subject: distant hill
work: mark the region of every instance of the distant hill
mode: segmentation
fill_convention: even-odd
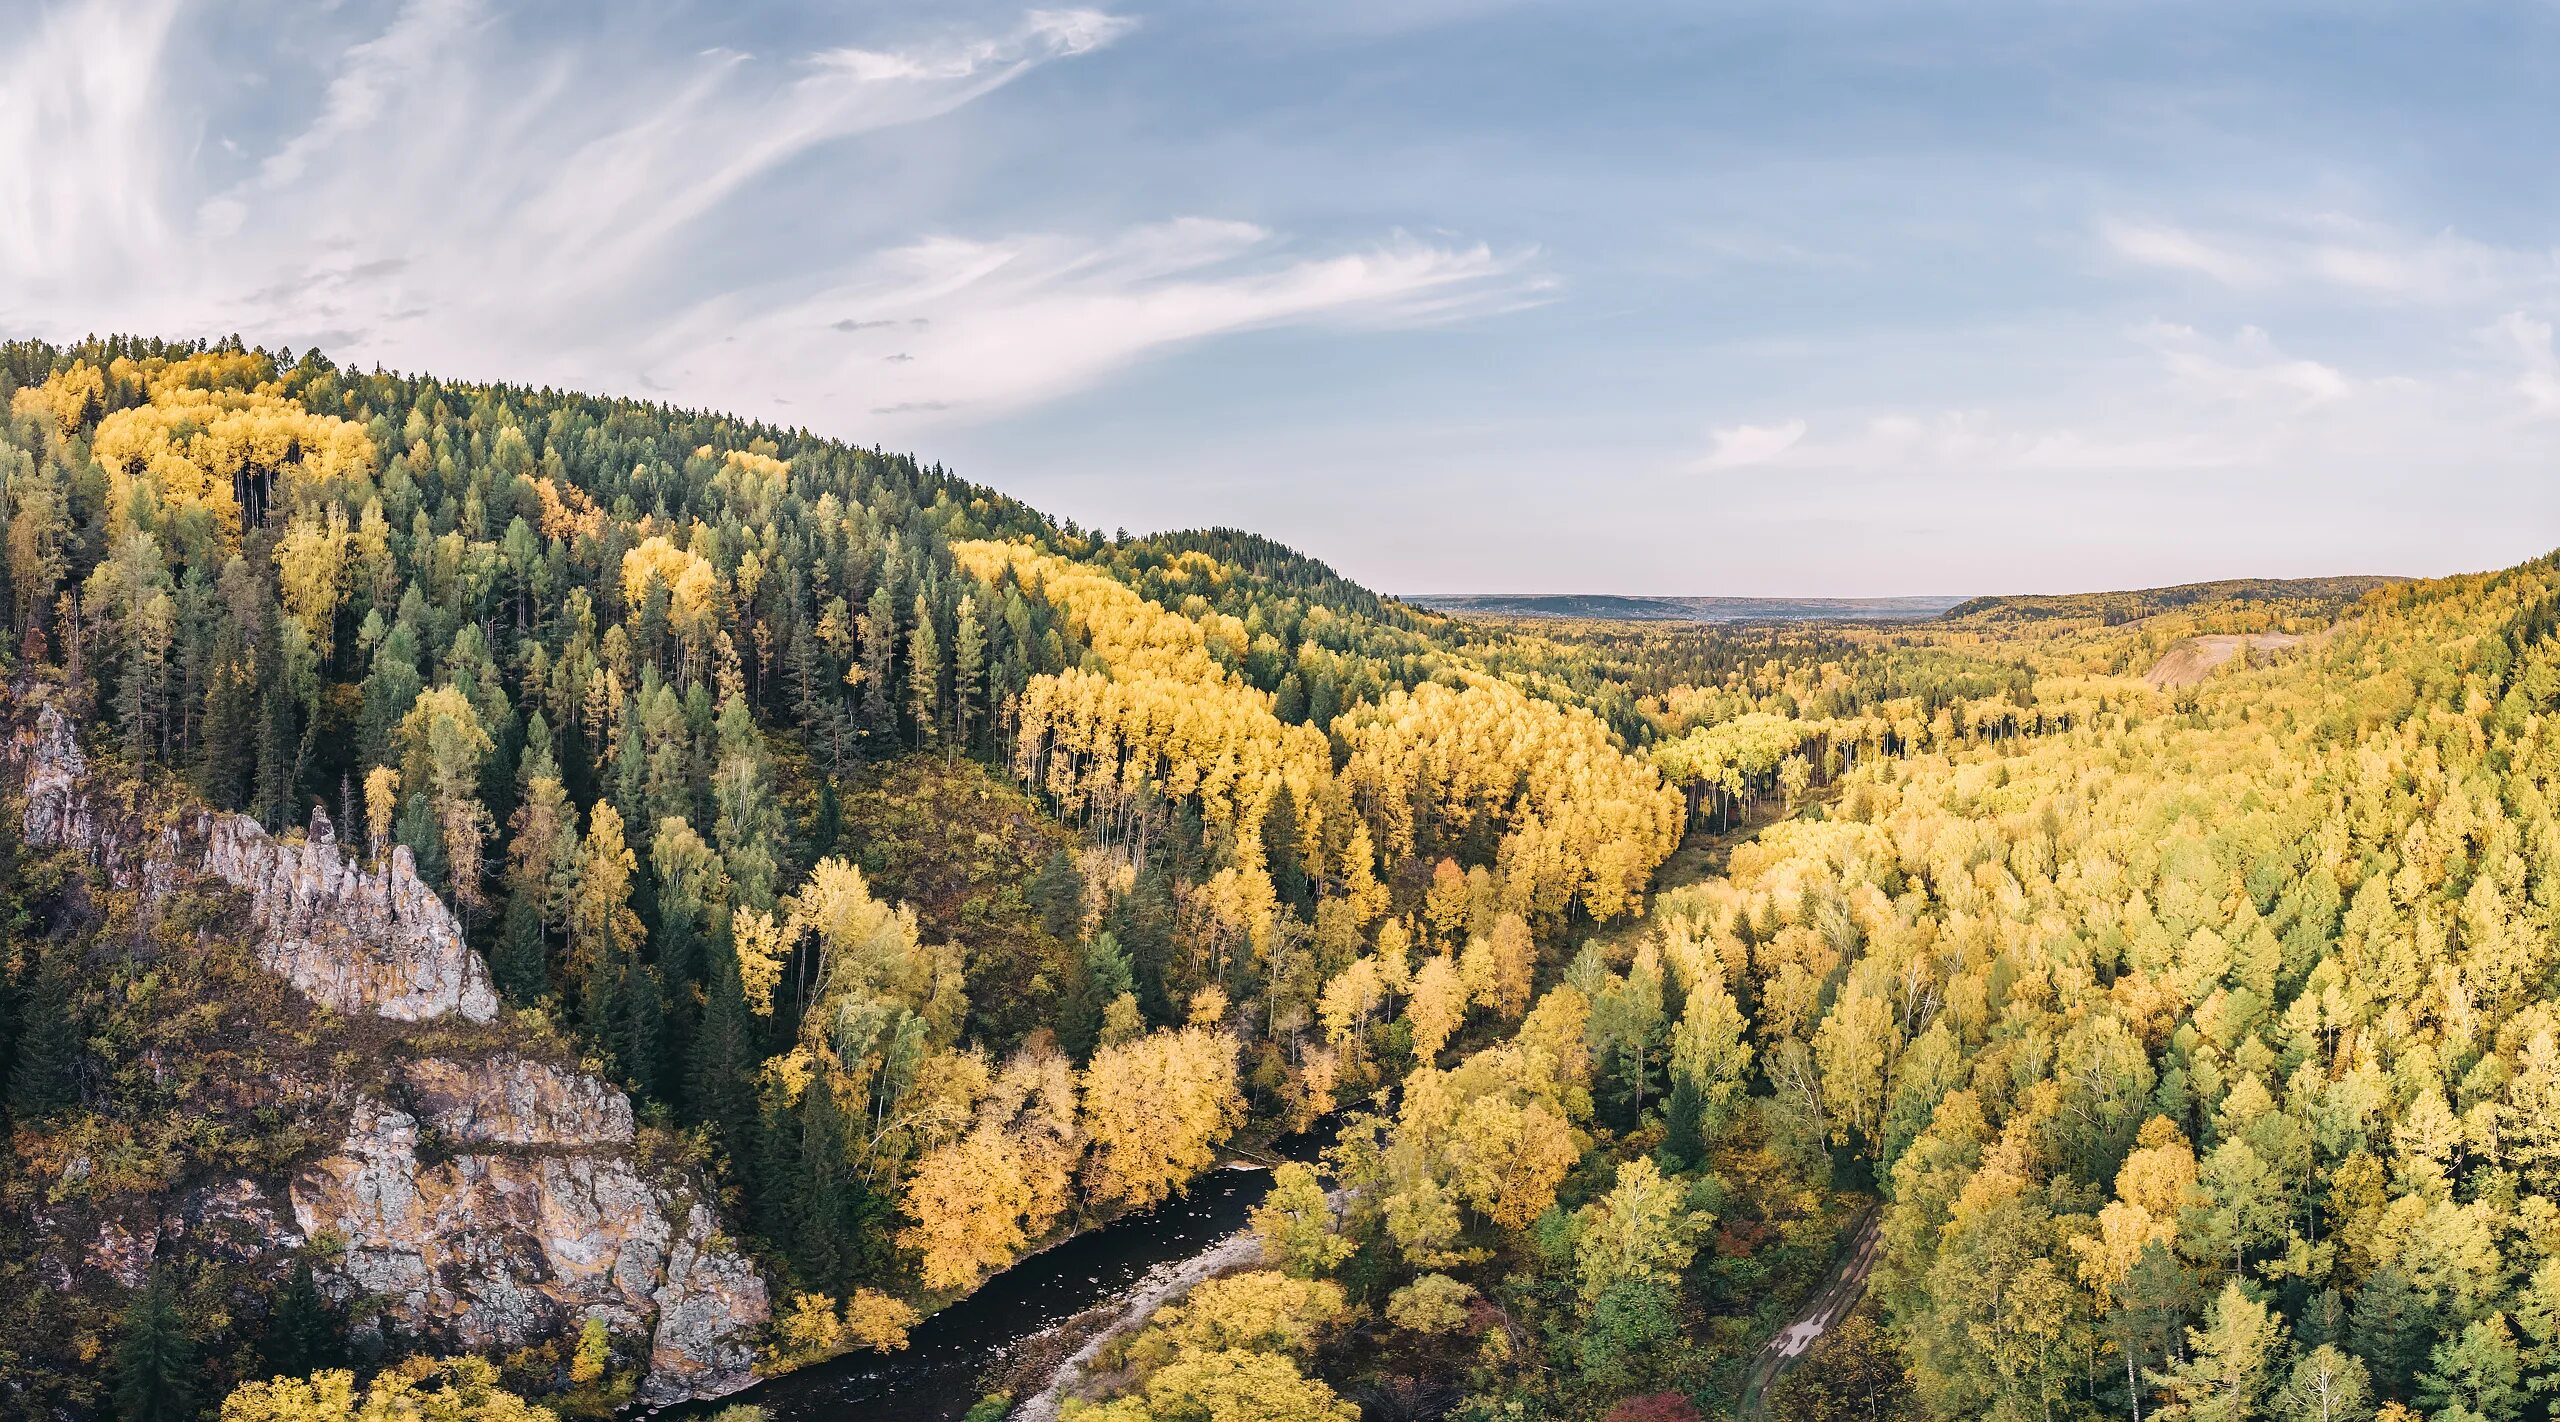
[[[2359,575],[2296,579],[2234,579],[2138,590],[2050,595],[1985,596],[1967,600],[1946,610],[1946,619],[2003,622],[2092,619],[2115,625],[2168,611],[2208,603],[2291,603],[2334,607],[2356,600],[2375,588],[2409,580],[2395,576]]]
[[[1805,621],[1851,621],[1874,622],[1919,621],[1936,617],[1963,601],[1957,597],[1831,598],[1654,597],[1591,594],[1446,594],[1408,596],[1401,600],[1447,614],[1634,621],[1714,623]]]

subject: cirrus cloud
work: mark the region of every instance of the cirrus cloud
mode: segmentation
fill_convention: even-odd
[[[1122,43],[1136,22],[1098,9],[1035,9],[991,22],[940,21],[901,43],[843,45],[769,57],[730,48],[680,49],[642,25],[545,30],[535,10],[494,0],[408,0],[300,69],[278,66],[270,107],[304,116],[281,130],[188,85],[200,78],[175,58],[224,17],[164,0],[83,0],[52,14],[0,73],[1,327],[58,337],[111,329],[327,346],[334,357],[478,377],[649,391],[869,438],[1071,395],[1154,353],[1225,333],[1288,324],[1412,326],[1537,299],[1527,254],[1387,234],[1317,247],[1249,223],[1199,216],[979,236],[883,189],[811,207],[775,208],[773,193],[1027,79]],[[200,101],[217,144],[183,116]]]

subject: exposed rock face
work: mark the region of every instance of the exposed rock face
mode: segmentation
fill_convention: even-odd
[[[304,1167],[289,1187],[294,1223],[304,1235],[332,1233],[348,1242],[332,1286],[385,1299],[398,1331],[426,1334],[474,1351],[503,1351],[574,1332],[589,1318],[601,1318],[615,1334],[649,1336],[649,1365],[641,1400],[657,1403],[732,1391],[752,1377],[751,1328],[767,1314],[766,1286],[752,1268],[717,1238],[717,1221],[704,1203],[643,1178],[623,1149],[594,1149],[576,1133],[592,1129],[598,1145],[631,1140],[629,1102],[591,1079],[511,1058],[476,1067],[449,1061],[422,1064],[432,1085],[428,1120],[457,1127],[455,1136],[382,1102],[364,1101],[338,1150]],[[420,1147],[503,1142],[520,1148],[443,1154]]]
[[[620,1339],[647,1341],[639,1401],[654,1404],[720,1396],[752,1381],[755,1334],[769,1314],[765,1280],[720,1232],[716,1214],[681,1170],[651,1166],[641,1154],[630,1099],[604,1080],[500,1045],[478,1055],[454,1049],[449,1027],[429,1054],[379,1064],[364,1082],[326,1088],[351,1121],[340,1144],[292,1169],[280,1188],[245,1179],[204,1182],[90,1225],[38,1218],[48,1274],[68,1289],[75,1267],[139,1284],[160,1252],[177,1248],[240,1262],[277,1261],[325,1234],[344,1246],[318,1274],[325,1291],[386,1301],[393,1332],[455,1350],[498,1352],[575,1334],[593,1317]],[[6,744],[25,788],[27,841],[82,850],[118,885],[155,898],[200,875],[241,889],[258,961],[334,1012],[403,1022],[493,1023],[498,1005],[486,967],[445,905],[418,879],[405,849],[378,873],[353,864],[322,813],[305,841],[278,841],[246,817],[190,808],[145,815],[97,791],[69,720],[50,704]]]
[[[301,843],[279,842],[248,817],[193,809],[154,831],[101,813],[89,793],[85,761],[67,717],[49,703],[38,712],[34,733],[22,749],[26,787],[25,837],[31,844],[82,848],[100,861],[119,885],[157,895],[185,873],[204,873],[248,892],[261,961],[315,1001],[341,1012],[416,1022],[454,1015],[476,1023],[494,1020],[499,1005],[485,963],[467,946],[454,915],[420,879],[406,847],[393,849],[388,867],[376,873],[355,866],[340,849],[325,813],[315,814],[310,835]]]
[[[402,1065],[399,1072],[412,1106],[432,1133],[456,1145],[537,1146],[589,1149],[602,1145],[628,1145],[635,1139],[632,1109],[627,1096],[593,1076],[509,1054],[486,1062],[472,1063],[430,1057]]]

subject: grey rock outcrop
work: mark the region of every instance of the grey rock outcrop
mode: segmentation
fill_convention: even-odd
[[[398,1072],[411,1106],[432,1134],[458,1146],[530,1146],[592,1149],[604,1145],[628,1145],[635,1139],[633,1114],[628,1096],[592,1075],[511,1054],[478,1063],[434,1056],[405,1063]]]
[[[276,1269],[312,1239],[338,1245],[317,1272],[324,1291],[381,1304],[397,1334],[449,1349],[499,1353],[576,1334],[592,1318],[644,1352],[638,1401],[654,1405],[723,1395],[753,1381],[756,1335],[770,1313],[765,1280],[729,1240],[691,1173],[646,1157],[628,1096],[599,1077],[507,1045],[505,1030],[468,1031],[499,1016],[488,969],[402,848],[378,871],[351,862],[322,813],[302,840],[275,839],[249,818],[187,806],[135,809],[93,778],[69,718],[49,703],[4,743],[24,793],[27,842],[82,851],[117,885],[155,901],[198,877],[241,890],[244,926],[258,961],[314,1002],[345,1016],[447,1026],[387,1053],[361,1081],[262,1084],[260,1098],[315,1118],[338,1143],[291,1167],[282,1183],[217,1178],[99,1216],[38,1216],[42,1267],[66,1290],[79,1270],[138,1284],[160,1253],[175,1249]],[[476,1036],[493,1042],[484,1052],[459,1048]]]
[[[303,1167],[290,1184],[294,1226],[306,1236],[333,1235],[347,1245],[328,1282],[341,1294],[367,1294],[384,1303],[396,1328],[474,1351],[499,1352],[574,1333],[592,1317],[615,1334],[649,1339],[641,1401],[657,1403],[730,1392],[753,1378],[753,1326],[768,1314],[765,1282],[721,1237],[712,1210],[690,1194],[647,1179],[624,1150],[589,1148],[572,1133],[583,1126],[630,1140],[628,1100],[589,1079],[512,1057],[477,1067],[441,1061],[431,1074],[440,1105],[429,1115],[465,1132],[452,1138],[408,1112],[373,1100],[360,1103],[347,1137],[334,1152]],[[445,1150],[510,1134],[538,1150]]]
[[[68,718],[49,703],[38,711],[32,735],[20,738],[27,804],[22,827],[29,844],[84,849],[122,886],[158,897],[189,872],[217,878],[247,892],[260,960],[313,1000],[340,1012],[416,1022],[451,1016],[478,1023],[494,1020],[499,1004],[485,962],[466,944],[456,917],[418,877],[408,849],[395,847],[379,872],[358,867],[338,846],[324,813],[315,815],[312,834],[300,842],[278,841],[247,816],[191,809],[168,816],[157,826],[103,811],[91,793],[86,761]]]

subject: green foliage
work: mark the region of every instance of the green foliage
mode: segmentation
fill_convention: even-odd
[[[1857,1308],[1814,1343],[1802,1360],[1768,1391],[1767,1414],[1776,1422],[1868,1422],[1877,1418],[1908,1416],[1915,1405],[1899,1350],[1878,1320],[1872,1303]]]
[[[198,797],[284,828],[318,802],[354,808],[455,904],[520,1016],[467,1045],[592,1055],[707,1162],[734,1226],[788,1286],[888,1306],[921,1283],[900,1243],[935,1203],[1008,1251],[1122,1197],[1097,1160],[1149,1161],[1147,1198],[1213,1161],[1241,1079],[1264,1132],[1385,1094],[1343,1133],[1338,1223],[1311,1173],[1283,1175],[1260,1222],[1280,1270],[1342,1288],[1384,1363],[1319,1346],[1305,1363],[1402,1399],[1388,1373],[1469,1392],[1469,1415],[1593,1418],[1631,1398],[1715,1395],[1827,1266],[1858,1189],[1884,1201],[1875,1313],[1775,1405],[1973,1417],[2362,1415],[2385,1401],[2498,1422],[2534,1414],[2560,1384],[2560,817],[2560,564],[2418,585],[2347,579],[1980,602],[1931,624],[1752,627],[1455,620],[1376,597],[1308,558],[1234,530],[1107,539],[905,458],[709,414],[127,339],[0,347],[7,628],[24,683],[88,714],[101,767],[144,822]],[[11,1246],[35,1211],[150,1202],[198,1178],[281,1177],[334,1136],[307,1090],[375,1059],[259,969],[222,904],[182,890],[155,902],[10,849],[1,1042],[18,1157],[0,1177]],[[50,1318],[25,1269],[0,1272],[13,1394],[80,1409],[83,1335],[139,1409],[183,1410],[188,1338],[161,1279],[112,1328],[82,1296]],[[129,454],[191,389],[257,402],[347,458],[274,457],[226,488]],[[206,1300],[205,1378],[266,1359],[305,1372],[337,1345],[307,1273],[270,1290],[185,1265]],[[1291,1357],[1217,1348],[1156,1365],[1107,1416],[1201,1415],[1267,1389],[1316,1417],[1340,1401]],[[2141,674],[2189,635],[2301,633],[2297,655],[2165,694]],[[633,1373],[606,1341],[587,1398],[606,1407]]]
[[[303,1376],[342,1362],[345,1349],[338,1316],[319,1293],[309,1258],[301,1258],[272,1297],[259,1355],[271,1376]]]
[[[81,1021],[67,949],[57,945],[41,957],[17,1014],[20,1027],[8,1087],[9,1116],[16,1121],[36,1124],[78,1103],[82,1045]]]
[[[125,1312],[114,1355],[114,1400],[120,1422],[188,1422],[195,1414],[198,1391],[195,1345],[180,1309],[175,1280],[156,1272]]]

